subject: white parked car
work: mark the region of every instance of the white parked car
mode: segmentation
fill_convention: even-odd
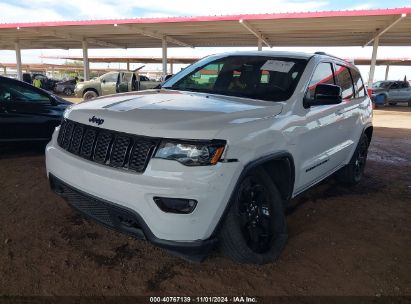
[[[312,54],[277,52],[238,52],[209,56],[188,67],[163,84],[162,89],[122,94],[98,98],[93,101],[77,105],[66,110],[62,124],[57,128],[46,150],[47,170],[52,189],[64,197],[78,210],[108,227],[148,240],[185,258],[202,260],[217,242],[227,255],[238,262],[263,264],[275,260],[280,254],[287,240],[287,229],[284,211],[289,200],[337,171],[341,181],[350,184],[358,183],[363,174],[368,148],[372,135],[372,106],[358,69],[346,61],[321,53]]]

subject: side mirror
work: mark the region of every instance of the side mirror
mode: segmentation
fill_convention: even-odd
[[[312,106],[329,105],[338,104],[342,102],[342,90],[340,86],[329,84],[318,84],[315,89],[314,99],[308,98],[304,98],[303,104],[306,109]]]
[[[174,76],[172,74],[168,74],[168,76],[167,74],[164,81],[166,81],[172,77]]]

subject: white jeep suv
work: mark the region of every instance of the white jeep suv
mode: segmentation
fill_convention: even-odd
[[[357,183],[362,177],[372,133],[372,106],[358,69],[346,61],[321,53],[312,54],[277,52],[237,52],[209,56],[188,67],[164,83],[161,89],[108,96],[74,106],[66,110],[61,126],[57,128],[46,150],[47,171],[52,189],[68,200],[71,205],[86,215],[108,227],[142,238],[186,258],[202,260],[217,242],[225,253],[237,262],[262,264],[275,260],[280,254],[287,240],[287,230],[284,212],[289,200],[337,171],[341,181],[350,184]]]

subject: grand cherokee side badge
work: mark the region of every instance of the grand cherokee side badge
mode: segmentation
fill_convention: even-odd
[[[104,123],[104,119],[98,118],[94,116],[90,118],[89,117],[89,122],[96,123],[98,125],[100,125]]]

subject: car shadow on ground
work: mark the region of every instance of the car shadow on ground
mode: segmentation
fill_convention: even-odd
[[[4,159],[7,158],[12,158],[32,156],[39,156],[44,155],[45,148],[48,142],[19,142],[17,143],[0,143],[0,158]]]

